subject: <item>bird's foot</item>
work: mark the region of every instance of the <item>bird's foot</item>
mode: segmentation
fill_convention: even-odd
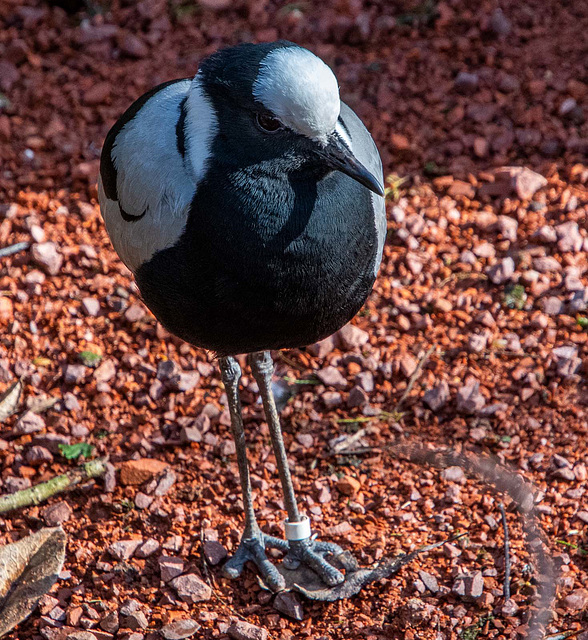
[[[289,541],[289,550],[283,562],[284,567],[289,570],[296,570],[301,564],[313,570],[327,586],[333,587],[344,582],[345,578],[344,574],[340,571],[327,560],[325,556],[338,556],[344,552],[337,544],[317,540],[312,538],[307,538],[302,540],[293,540]]]
[[[269,589],[275,592],[283,590],[286,586],[285,579],[267,557],[265,548],[274,548],[285,552],[289,552],[289,545],[287,541],[267,535],[259,531],[248,537],[243,537],[237,550],[224,566],[223,571],[226,576],[233,579],[240,576],[246,563],[250,561],[256,565],[261,574],[263,580]]]

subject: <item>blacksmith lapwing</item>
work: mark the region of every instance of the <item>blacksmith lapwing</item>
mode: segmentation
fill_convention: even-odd
[[[270,350],[301,347],[329,336],[350,320],[362,306],[372,288],[381,260],[386,230],[382,167],[376,146],[360,119],[340,98],[337,81],[329,66],[309,51],[288,41],[265,44],[244,44],[218,51],[204,61],[195,77],[160,84],[133,103],[108,133],[102,152],[99,185],[100,209],[116,252],[133,273],[145,304],[169,331],[189,343],[217,353],[229,405],[245,509],[245,528],[239,549],[225,565],[226,575],[237,577],[249,559],[256,564],[269,588],[280,590],[285,580],[265,554],[266,547],[275,547],[285,552],[284,566],[292,568],[305,563],[329,586],[341,583],[345,576],[325,559],[341,550],[338,546],[311,538],[309,519],[298,511],[271,385],[273,366]],[[255,517],[238,388],[241,372],[236,355],[246,353],[264,405],[284,495],[286,541],[261,533]]]

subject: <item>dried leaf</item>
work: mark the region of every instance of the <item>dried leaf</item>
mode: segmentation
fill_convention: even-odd
[[[64,563],[66,543],[66,536],[61,527],[45,528],[15,543],[0,547],[0,637],[2,637],[14,628],[18,623],[27,618],[36,606],[40,598],[48,592],[57,579]]]
[[[22,380],[18,380],[9,387],[4,393],[0,395],[0,423],[4,421],[16,412],[23,388]]]

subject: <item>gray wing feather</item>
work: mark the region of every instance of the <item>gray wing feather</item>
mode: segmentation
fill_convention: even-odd
[[[384,183],[382,162],[373,138],[354,111],[341,101],[340,117],[343,123],[345,132],[350,140],[351,150],[355,156],[370,172]],[[377,274],[381,262],[387,230],[385,203],[384,198],[372,193],[372,202],[378,242],[378,249],[374,269]]]

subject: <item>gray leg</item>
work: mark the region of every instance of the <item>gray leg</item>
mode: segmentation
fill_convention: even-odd
[[[253,508],[253,498],[246,451],[245,435],[243,425],[239,392],[239,383],[241,375],[241,370],[237,361],[231,357],[219,358],[219,363],[223,382],[226,390],[233,435],[235,441],[237,458],[245,513],[245,527],[240,546],[232,558],[228,560],[224,567],[225,575],[232,578],[238,577],[241,573],[246,562],[250,560],[256,564],[268,586],[273,590],[279,590],[284,588],[284,580],[275,567],[267,558],[265,554],[265,547],[275,547],[285,551],[289,548],[284,540],[267,536],[260,531]]]
[[[286,510],[289,522],[299,522],[301,518],[298,509],[290,472],[277,410],[271,386],[271,380],[274,369],[273,362],[269,352],[259,352],[250,354],[249,359],[253,374],[258,384],[264,407],[283,491]],[[302,562],[312,568],[328,586],[333,586],[344,581],[344,575],[329,563],[323,556],[342,552],[341,548],[334,544],[321,542],[309,538],[304,540],[289,542],[289,552],[284,561],[285,565],[289,568],[294,568]]]

